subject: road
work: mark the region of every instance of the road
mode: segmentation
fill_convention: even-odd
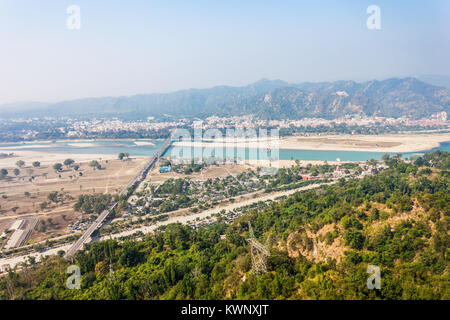
[[[200,219],[205,218],[215,213],[218,213],[223,210],[228,211],[262,201],[274,200],[275,199],[282,196],[288,196],[295,193],[295,192],[304,191],[317,188],[326,185],[330,185],[336,183],[337,181],[326,183],[314,184],[290,190],[277,192],[251,199],[247,199],[243,201],[216,207],[216,208],[209,209],[200,213],[192,213],[186,216],[179,216],[171,217],[165,221],[160,221],[150,226],[146,226],[138,227],[134,229],[104,236],[100,240],[114,239],[131,235],[139,231],[145,234],[153,231],[159,227],[173,223],[179,223],[186,224],[194,221],[198,218]],[[38,262],[42,257],[56,254],[60,249],[69,252],[71,245],[61,245],[63,246],[53,248],[40,253],[32,253],[25,255],[0,259],[0,268],[6,264],[12,268],[17,265],[28,260],[28,257],[35,257]],[[94,227],[94,223],[91,227]]]
[[[300,188],[272,193],[261,197],[247,199],[243,201],[216,207],[199,213],[192,213],[186,216],[177,216],[171,217],[167,220],[158,222],[153,225],[149,226],[138,227],[134,229],[102,237],[100,240],[104,240],[118,238],[131,235],[137,232],[141,232],[145,234],[151,232],[161,226],[176,223],[186,224],[195,221],[197,218],[202,219],[217,213],[223,210],[229,211],[262,201],[263,202],[276,199],[277,197],[288,196],[300,191],[304,191],[317,188],[326,185],[331,185],[337,183],[337,180],[332,182],[308,185]]]
[[[91,236],[96,229],[101,226],[105,219],[116,206],[118,202],[116,202],[109,208],[103,211],[84,233],[76,242],[73,246],[69,248],[65,255],[66,258],[72,257],[75,253],[75,252],[79,250],[86,241],[91,238]]]
[[[109,207],[100,214],[97,218],[88,228],[80,238],[76,241],[74,245],[69,248],[65,255],[65,258],[69,258],[73,256],[77,251],[81,249],[84,243],[88,242],[91,238],[92,234],[102,225],[108,215],[114,210],[118,203],[119,202],[113,202]],[[123,189],[120,194],[120,196],[128,196],[130,188],[134,188],[138,184],[145,179],[146,174],[150,171],[157,162],[160,156],[164,154],[170,146],[172,141],[169,137],[158,151],[150,160]]]

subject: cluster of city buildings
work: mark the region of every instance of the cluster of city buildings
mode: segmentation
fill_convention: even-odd
[[[67,137],[80,136],[86,134],[93,133],[116,132],[127,131],[125,132],[158,131],[183,126],[186,124],[186,120],[180,120],[160,122],[154,121],[152,117],[144,121],[124,121],[119,119],[103,120],[79,121],[73,123],[67,131]]]
[[[450,125],[447,121],[447,113],[444,111],[433,115],[428,119],[413,120],[405,117],[395,118],[391,118],[375,116],[370,117],[350,115],[334,119],[312,118],[305,118],[298,120],[282,119],[284,120],[263,120],[251,115],[228,117],[222,117],[214,116],[206,118],[203,122],[204,129],[213,128],[251,128],[272,127],[276,128],[305,127],[310,127],[327,126],[331,127],[336,125],[359,126],[399,125],[412,126],[439,126]]]
[[[413,120],[407,117],[391,118],[376,116],[366,117],[368,116],[349,115],[334,119],[312,118],[273,120],[265,120],[252,115],[233,116],[229,117],[210,116],[202,120],[197,118],[189,119],[184,118],[167,120],[159,120],[152,117],[137,121],[128,121],[117,118],[109,119],[102,119],[80,120],[67,118],[63,119],[46,118],[46,119],[11,120],[10,123],[20,123],[20,130],[8,134],[0,140],[17,140],[18,136],[21,140],[77,138],[92,137],[126,138],[126,134],[152,132],[157,134],[176,128],[193,128],[201,125],[203,130],[212,129],[249,129],[268,128],[279,129],[300,128],[335,127],[339,126],[356,127],[377,127],[390,126],[406,128],[413,127],[414,131],[418,127],[423,127],[428,129],[435,127],[439,129],[450,127],[446,111],[435,114],[425,119]]]

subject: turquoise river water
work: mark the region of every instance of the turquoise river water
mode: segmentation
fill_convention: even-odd
[[[54,153],[79,154],[117,154],[121,152],[126,152],[133,156],[150,156],[156,153],[157,151],[164,142],[160,140],[138,140],[141,142],[151,142],[156,145],[139,145],[135,143],[136,140],[91,140],[87,141],[36,142],[17,144],[0,144],[0,153],[7,148],[21,147],[16,151],[25,150]],[[349,151],[341,151],[329,150],[325,151],[313,150],[301,150],[279,149],[279,160],[322,160],[333,161],[338,158],[344,161],[365,161],[373,158],[377,160],[381,159],[383,152]],[[438,149],[443,150],[450,151],[450,141],[441,144],[440,147],[420,152],[403,153],[403,157],[409,157],[413,155],[418,155]],[[167,151],[166,156],[177,154],[183,156],[173,146]],[[249,160],[250,154],[254,154],[254,149],[245,149],[245,158]],[[244,149],[235,149],[235,154],[243,154]],[[274,158],[269,153],[268,157]],[[15,150],[9,149],[10,153]],[[265,159],[263,154],[261,158]]]

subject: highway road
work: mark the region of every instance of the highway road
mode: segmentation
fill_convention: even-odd
[[[97,218],[88,228],[84,233],[68,250],[65,255],[65,258],[69,258],[73,256],[77,251],[81,249],[84,243],[89,242],[94,231],[98,229],[103,223],[108,215],[114,210],[118,203],[119,202],[113,202],[109,207],[100,214]],[[129,189],[134,187],[138,184],[144,180],[147,174],[153,167],[157,162],[160,156],[164,154],[170,146],[172,142],[170,137],[158,151],[150,160],[136,175],[120,193],[120,196],[129,196]]]

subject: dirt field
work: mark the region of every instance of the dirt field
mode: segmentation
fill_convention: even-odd
[[[20,169],[20,174],[16,176],[13,172],[14,167],[5,167],[8,171],[8,177],[0,179],[0,234],[12,224],[14,220],[32,216],[39,217],[40,221],[39,231],[34,231],[28,243],[66,234],[71,231],[68,225],[80,218],[80,213],[73,211],[73,205],[80,194],[105,193],[115,194],[121,190],[142,167],[147,159],[139,158],[129,161],[111,160],[101,160],[97,158],[92,158],[99,162],[102,169],[95,169],[88,165],[90,161],[78,162],[79,170],[64,166],[60,172],[56,172],[51,165],[44,165],[38,168],[34,168],[28,163]],[[49,200],[48,195],[53,192],[58,192],[58,203]],[[40,207],[43,202],[48,203],[46,208]]]
[[[52,163],[43,158],[34,159],[44,164],[34,169],[29,158],[23,158],[26,165],[20,168],[9,163],[9,167],[1,167],[8,170],[7,178],[0,178],[0,235],[11,226],[15,220],[34,217],[38,217],[40,221],[38,229],[33,232],[31,237],[25,244],[30,244],[52,238],[67,235],[72,232],[70,225],[81,218],[81,214],[73,209],[73,205],[81,194],[105,193],[115,194],[119,192],[144,165],[148,158],[135,158],[130,161],[106,160],[97,156],[89,160],[85,158],[81,161],[75,161],[79,167],[76,171],[73,166],[63,166],[62,170],[58,172],[54,169]],[[147,176],[146,182],[153,184],[159,184],[170,178],[190,178],[194,180],[205,180],[209,178],[223,177],[250,169],[253,166],[245,165],[228,165],[212,166],[195,173],[189,175],[172,172],[168,173],[159,173],[159,163]],[[93,160],[98,161],[103,169],[95,169],[88,164]],[[49,200],[48,195],[57,192],[58,202]],[[6,243],[8,236],[0,242],[0,247]],[[21,172],[16,176],[13,171],[17,168]],[[19,157],[15,157],[14,161],[23,160]],[[45,208],[41,207],[42,202],[47,204]],[[45,155],[41,153],[41,157]]]

